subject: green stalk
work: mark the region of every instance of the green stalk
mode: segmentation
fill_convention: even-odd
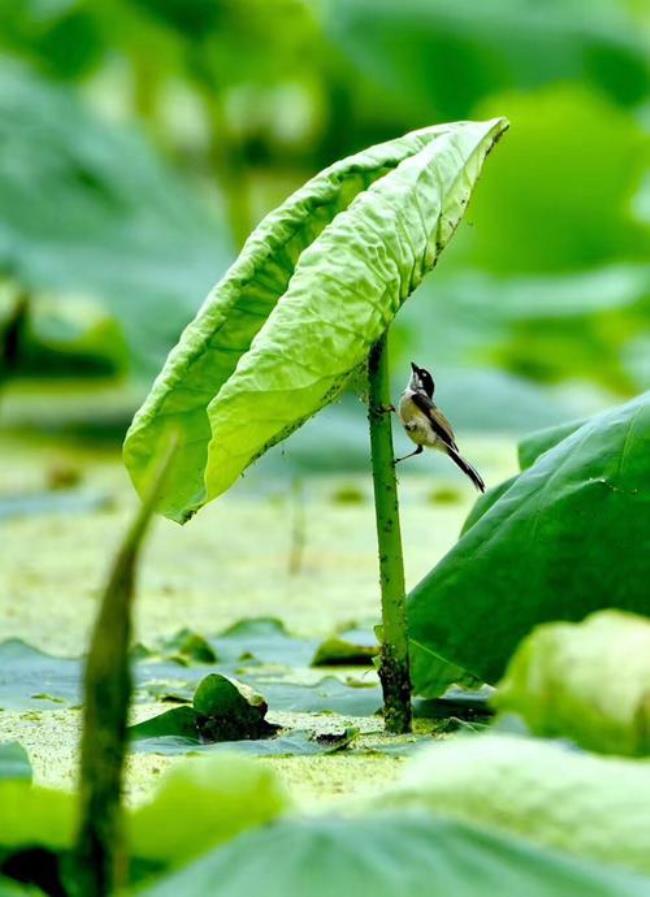
[[[379,556],[382,611],[382,639],[379,674],[383,690],[385,728],[390,733],[399,734],[411,731],[411,685],[410,681],[404,571],[397,487],[392,437],[391,406],[387,331],[371,350],[369,358],[369,416],[374,493]]]
[[[135,576],[140,549],[173,453],[173,446],[123,541],[113,563],[94,626],[84,677],[84,714],[81,747],[80,782],[80,823],[76,848],[77,893],[82,897],[107,897],[125,885],[127,866],[121,819],[121,803],[123,768],[127,747],[127,719],[132,690],[129,654],[132,624],[131,619]]]

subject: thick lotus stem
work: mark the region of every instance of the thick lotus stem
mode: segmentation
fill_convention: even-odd
[[[369,358],[369,416],[374,490],[379,557],[382,609],[382,641],[379,673],[383,691],[385,728],[390,733],[399,734],[411,731],[411,685],[410,681],[403,558],[392,436],[390,383],[386,332],[372,349]]]

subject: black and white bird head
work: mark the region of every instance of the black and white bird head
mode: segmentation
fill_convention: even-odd
[[[428,370],[417,366],[415,363],[411,362],[412,373],[409,381],[408,388],[415,392],[420,392],[426,394],[430,400],[433,396],[435,385],[432,377]]]

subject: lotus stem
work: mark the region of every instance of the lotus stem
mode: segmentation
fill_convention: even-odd
[[[75,854],[79,894],[85,897],[108,897],[126,885],[127,860],[122,829],[121,797],[124,762],[127,750],[127,720],[132,691],[129,650],[131,638],[135,577],[140,550],[175,448],[175,439],[115,557],[94,627],[84,676],[84,710],[80,770],[80,821]]]
[[[399,734],[411,731],[411,684],[410,680],[404,570],[396,474],[392,435],[390,384],[388,353],[388,331],[373,347],[369,356],[369,419],[376,521],[378,541],[382,614],[382,632],[379,674],[383,691],[385,728],[388,733]]]

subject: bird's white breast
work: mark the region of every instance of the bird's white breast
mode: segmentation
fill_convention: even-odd
[[[438,447],[440,441],[432,427],[428,418],[418,407],[412,399],[413,391],[407,390],[402,394],[399,405],[399,415],[405,430],[410,439],[416,444],[431,447]]]

